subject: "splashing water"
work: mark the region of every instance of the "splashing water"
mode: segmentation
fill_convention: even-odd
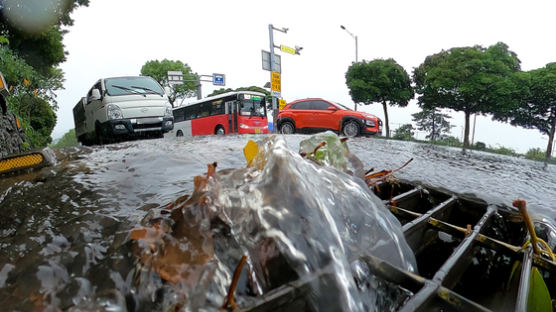
[[[385,209],[381,201],[369,190],[361,179],[339,171],[331,166],[320,166],[289,150],[282,139],[272,138],[260,143],[259,158],[265,162],[262,170],[251,168],[233,171],[219,176],[210,192],[211,204],[221,218],[231,225],[232,232],[241,247],[247,250],[251,258],[259,260],[252,265],[260,277],[267,270],[264,248],[272,245],[286,257],[288,263],[300,277],[312,273],[330,264],[335,268],[336,285],[314,285],[314,302],[318,310],[339,310],[352,311],[363,310],[360,297],[356,289],[350,269],[350,263],[365,255],[373,254],[407,270],[414,271],[416,267],[414,255],[405,241],[399,222]],[[338,294],[331,306],[329,300],[324,300],[332,293]],[[348,167],[345,162],[338,161],[339,157],[333,157],[342,169]],[[270,287],[264,283],[264,278],[259,277],[259,283],[264,290]]]
[[[318,165],[303,159],[295,152],[308,136],[298,135],[283,136],[273,143],[276,151],[268,154],[269,160],[265,167],[236,169],[246,166],[241,151],[248,139],[261,140],[261,136],[240,136],[181,138],[136,141],[110,145],[57,150],[57,164],[32,174],[0,180],[0,299],[6,310],[58,309],[111,310],[164,310],[178,305],[184,292],[190,294],[187,305],[215,311],[222,304],[235,267],[244,253],[249,255],[250,275],[243,274],[239,284],[248,284],[251,289],[238,287],[236,297],[240,306],[248,297],[263,293],[300,276],[306,276],[324,264],[332,268],[332,280],[312,284],[313,306],[318,307],[329,305],[331,309],[377,310],[373,298],[383,294],[366,290],[382,283],[373,279],[364,265],[353,259],[371,252],[367,245],[374,248],[373,254],[407,269],[413,267],[411,255],[406,257],[403,247],[389,248],[397,235],[387,232],[382,240],[368,234],[373,225],[365,219],[381,220],[378,229],[390,228],[391,217],[382,218],[382,207],[352,174],[358,175],[355,161],[346,162],[347,169]],[[361,159],[364,168],[388,169],[397,167],[414,157],[412,164],[396,173],[397,177],[443,187],[459,193],[470,192],[489,202],[500,201],[508,205],[517,197],[526,199],[533,214],[542,215],[554,229],[556,188],[555,166],[542,171],[542,165],[527,160],[474,152],[462,157],[460,150],[413,143],[356,137],[348,142],[351,151]],[[208,221],[217,219],[208,226],[214,239],[214,263],[206,282],[197,291],[184,289],[183,285],[163,282],[154,271],[144,273],[151,277],[139,285],[135,279],[144,272],[136,269],[137,259],[131,247],[128,234],[147,215],[157,215],[165,204],[193,191],[193,177],[206,172],[206,163],[217,160],[219,171],[207,196]],[[261,151],[270,149],[265,142],[260,145]]]

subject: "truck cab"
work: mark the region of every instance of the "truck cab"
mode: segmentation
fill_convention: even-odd
[[[127,77],[116,77],[99,79],[91,88],[85,97],[81,98],[73,109],[75,128],[78,141],[85,145],[101,144],[140,137],[162,137],[164,133],[173,129],[173,120],[172,109],[165,90],[153,78],[146,76],[131,76]]]

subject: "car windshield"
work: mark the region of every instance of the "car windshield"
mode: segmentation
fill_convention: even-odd
[[[351,110],[351,109],[339,103],[335,102],[333,102],[335,105],[342,109],[347,110]]]
[[[244,99],[240,100],[240,115],[245,116],[258,116],[262,117],[266,116],[265,98],[260,96],[244,95]]]
[[[163,89],[160,86],[155,80],[149,77],[119,77],[117,78],[109,78],[105,80],[105,84],[108,95],[115,96],[119,95],[140,94],[156,94],[163,95],[164,93]]]

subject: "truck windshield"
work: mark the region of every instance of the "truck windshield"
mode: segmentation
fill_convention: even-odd
[[[160,86],[155,80],[149,77],[119,77],[117,78],[109,78],[105,80],[105,84],[108,95],[114,96],[118,95],[141,94],[156,94],[163,95],[164,93],[163,89]]]
[[[240,115],[245,116],[257,116],[264,117],[266,116],[265,97],[260,96],[244,95],[244,98],[240,100]]]

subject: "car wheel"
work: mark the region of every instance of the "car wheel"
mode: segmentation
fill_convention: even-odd
[[[358,135],[359,135],[359,130],[360,132],[359,126],[357,122],[353,120],[351,120],[344,123],[343,128],[343,132],[344,136],[349,137],[354,137]]]
[[[218,126],[215,131],[215,134],[218,135],[223,135],[225,134],[225,130],[222,126]]]
[[[177,137],[182,137],[183,136],[183,132],[180,130],[178,130],[176,134]]]
[[[295,129],[294,125],[290,122],[285,122],[280,125],[280,129],[279,129],[281,134],[291,134],[295,133]]]

